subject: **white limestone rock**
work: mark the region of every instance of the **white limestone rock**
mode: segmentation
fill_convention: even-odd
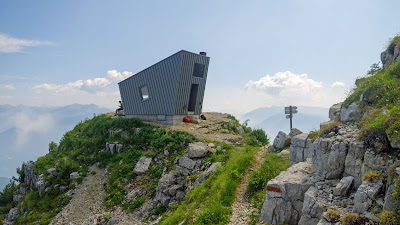
[[[188,149],[188,153],[189,157],[193,159],[194,158],[201,158],[206,156],[209,151],[210,148],[207,143],[200,142],[196,142],[194,143],[190,143]]]
[[[151,163],[152,159],[151,157],[144,156],[142,157],[141,157],[135,166],[133,172],[138,175],[141,175],[148,171],[149,167]]]

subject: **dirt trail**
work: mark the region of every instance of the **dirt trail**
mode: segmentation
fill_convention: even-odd
[[[232,206],[232,215],[228,224],[229,225],[239,225],[248,224],[250,221],[249,215],[257,212],[257,209],[252,206],[251,200],[246,191],[247,191],[250,174],[254,171],[260,168],[261,164],[263,163],[264,159],[263,155],[265,151],[261,147],[255,154],[255,159],[252,165],[252,168],[246,171],[237,189],[236,194],[235,201]]]
[[[51,224],[79,224],[83,224],[89,217],[94,215],[103,209],[105,204],[104,203],[105,191],[103,187],[103,183],[107,181],[106,177],[102,177],[103,171],[96,166],[92,166],[88,171],[94,171],[97,173],[93,175],[90,174],[86,177],[81,185],[78,186],[74,191],[75,194],[67,206],[65,206],[61,212],[52,220]]]

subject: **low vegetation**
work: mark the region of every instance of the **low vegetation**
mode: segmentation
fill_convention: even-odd
[[[397,217],[394,212],[390,211],[382,211],[379,216],[379,224],[384,225],[394,225],[398,224],[398,221]]]
[[[314,131],[312,131],[309,133],[309,137],[313,143],[317,138],[322,137],[329,137],[329,136],[332,132],[336,134],[338,132],[339,128],[342,124],[341,122],[336,121],[332,121],[327,124],[322,129]]]
[[[326,213],[327,217],[331,220],[329,221],[336,222],[340,219],[340,217],[339,213],[335,210],[333,209],[329,209]]]
[[[342,220],[341,220],[343,225],[354,225],[358,224],[360,218],[359,218],[358,214],[354,213],[349,213],[345,214],[342,218]]]
[[[248,191],[251,197],[251,202],[254,207],[258,209],[258,213],[250,216],[251,218],[251,224],[256,224],[259,218],[261,211],[261,209],[265,199],[266,186],[268,181],[279,175],[280,172],[285,170],[290,167],[289,156],[287,155],[278,156],[277,153],[272,152],[268,152],[265,156],[265,160],[259,169],[253,172],[250,176],[248,187]]]
[[[373,171],[366,173],[363,177],[362,179],[365,181],[376,182],[380,180],[382,180],[382,174],[378,171]]]
[[[231,206],[234,202],[236,189],[244,172],[249,168],[254,157],[255,147],[245,146],[243,150],[238,150],[231,147],[225,149],[225,153],[226,164],[221,167],[214,172],[207,181],[187,193],[185,201],[171,208],[171,212],[164,214],[160,223],[164,225],[170,224],[171,225],[178,224],[185,220],[185,224],[225,224],[231,214]]]

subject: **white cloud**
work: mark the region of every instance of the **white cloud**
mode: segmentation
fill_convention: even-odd
[[[11,99],[13,97],[11,96],[0,96],[0,99]]]
[[[331,88],[340,88],[345,87],[345,83],[343,82],[336,81],[338,82],[334,82],[331,86]]]
[[[10,90],[14,90],[15,88],[15,86],[11,84],[0,84],[0,91],[1,89]]]
[[[30,47],[42,45],[47,45],[52,43],[47,41],[30,40],[13,38],[5,34],[0,34],[0,53],[11,53],[22,52],[23,48],[26,47]]]
[[[296,74],[288,71],[286,72],[280,72],[272,76],[268,75],[256,81],[250,81],[242,87],[234,87],[227,85],[224,86],[208,87],[205,96],[203,109],[211,111],[229,112],[238,114],[245,113],[260,107],[275,106],[286,106],[290,105],[307,106],[322,107],[327,108],[341,101],[345,98],[345,91],[343,88],[339,89],[328,86],[326,87],[322,82],[316,81],[308,77],[307,74]]]
[[[133,73],[128,71],[123,71],[122,73],[117,71],[118,70],[109,70],[108,72],[107,70],[107,75],[110,80],[115,81],[121,81],[133,75]]]
[[[20,112],[10,116],[9,119],[14,126],[17,130],[17,145],[21,145],[25,144],[28,139],[29,135],[34,133],[42,135],[46,135],[55,125],[54,118],[50,114],[36,115],[32,115],[32,112],[27,111],[25,112]]]
[[[252,90],[261,91],[271,95],[286,95],[295,92],[299,94],[307,94],[319,89],[323,87],[321,82],[317,82],[309,78],[308,78],[307,74],[298,75],[288,71],[285,72],[279,72],[272,76],[268,75],[264,77],[257,81],[249,81],[245,86],[245,90]]]

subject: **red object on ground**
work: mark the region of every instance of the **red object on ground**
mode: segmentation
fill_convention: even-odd
[[[185,117],[183,119],[184,122],[188,123],[192,122],[191,121],[189,118]]]

